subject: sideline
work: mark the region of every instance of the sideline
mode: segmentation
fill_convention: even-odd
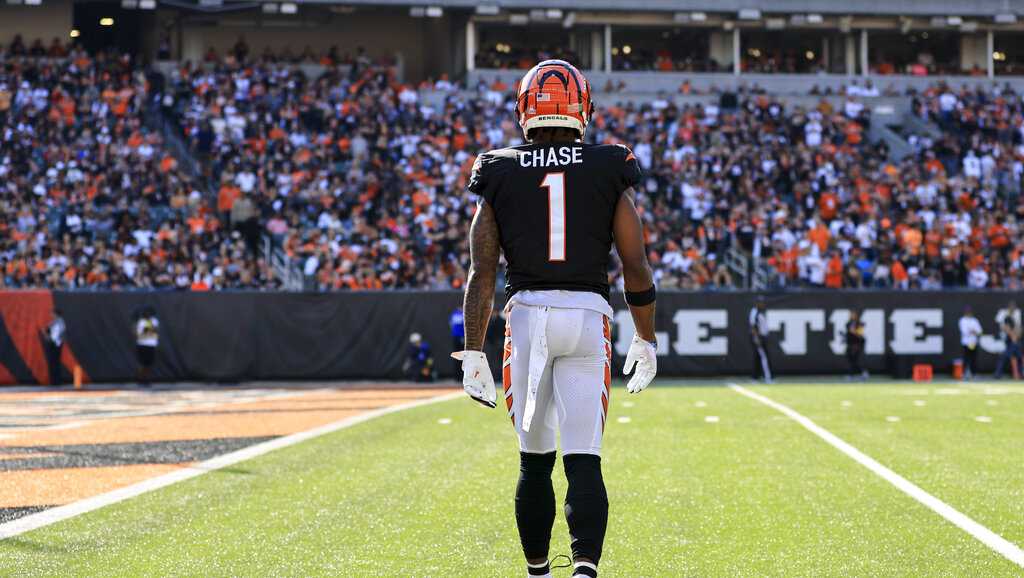
[[[993,550],[1024,569],[1024,550],[1000,536],[898,474],[791,408],[753,391],[731,382],[728,387],[736,392],[770,407],[787,416],[837,449],[890,483],[906,494],[966,532]]]
[[[369,421],[388,414],[454,399],[464,395],[462,391],[451,393],[374,410],[311,429],[274,439],[223,455],[159,476],[102,494],[26,516],[4,524],[0,524],[0,540],[6,539],[165,487],[213,471],[330,433]]]

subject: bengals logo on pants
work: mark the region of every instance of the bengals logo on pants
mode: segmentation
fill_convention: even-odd
[[[508,414],[514,426],[515,421],[513,409],[513,396],[511,387],[512,383],[511,374],[511,359],[512,351],[511,324],[510,318],[506,320],[505,335],[503,350],[502,369],[502,380]]]

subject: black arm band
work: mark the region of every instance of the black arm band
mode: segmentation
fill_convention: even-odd
[[[656,299],[656,290],[653,284],[649,289],[637,292],[624,291],[625,300],[628,305],[640,307],[653,303]]]

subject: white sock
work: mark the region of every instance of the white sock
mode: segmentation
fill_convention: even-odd
[[[541,574],[530,573],[530,569],[540,569],[549,568],[549,562],[545,560],[545,562],[539,564],[535,564],[527,563],[528,571],[527,578],[552,578],[552,576],[549,569],[548,569],[547,573]]]
[[[580,575],[584,573],[578,571],[582,568],[588,569],[593,572],[593,576],[597,574],[597,566],[591,563],[587,562],[580,561],[574,563],[574,575]],[[590,575],[589,573],[584,575]]]

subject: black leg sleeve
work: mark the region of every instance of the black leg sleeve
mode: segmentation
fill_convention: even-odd
[[[527,559],[547,558],[550,544],[551,533],[555,515],[555,499],[551,477],[556,457],[555,452],[544,454],[521,453],[520,477],[517,486],[515,501],[516,520],[523,550]]]
[[[965,369],[970,372],[973,377],[976,373],[976,362],[977,348],[969,348],[964,345],[964,359]]]
[[[565,471],[568,482],[568,487],[565,504],[565,513],[570,533],[573,560],[588,559],[596,565],[600,561],[608,518],[608,499],[601,471],[600,456],[585,454],[572,454],[563,456]]]
[[[62,385],[61,364],[61,352],[62,347],[50,343],[46,349],[49,375],[50,381],[49,385]]]
[[[858,375],[862,373],[861,358],[861,350],[857,347],[852,347],[848,345],[848,352],[847,354],[851,375]]]
[[[762,362],[759,350],[759,345],[756,340],[750,339],[753,356],[752,359],[752,368],[751,375],[753,380],[759,379],[763,372]]]

